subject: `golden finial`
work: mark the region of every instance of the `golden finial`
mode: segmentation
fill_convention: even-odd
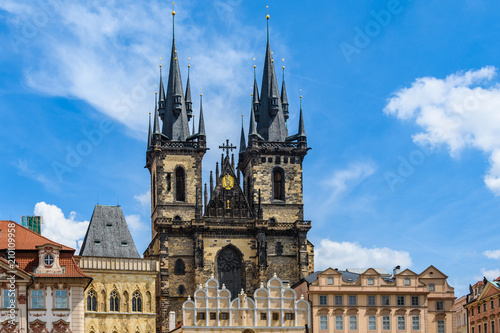
[[[159,65],[160,69],[162,67],[161,60],[163,58],[159,57],[160,64]]]
[[[175,2],[172,2],[173,7],[172,14],[174,17],[175,13],[175,9],[174,11],[175,7]]]
[[[202,96],[202,93],[201,92],[203,88],[201,86],[200,89],[200,96]]]
[[[256,68],[256,65],[252,66],[255,68]]]
[[[149,115],[151,115],[151,112],[149,112]]]
[[[300,93],[302,93],[302,88],[301,90],[300,88]],[[300,96],[301,100],[302,98],[302,94]]]
[[[190,68],[190,59],[192,58],[188,57],[188,68]]]
[[[157,93],[157,91],[155,91],[155,96]]]
[[[175,57],[174,60],[177,60],[177,57]]]
[[[268,10],[269,6],[266,6],[267,13],[266,18],[268,21],[270,17],[268,13],[269,11]]]

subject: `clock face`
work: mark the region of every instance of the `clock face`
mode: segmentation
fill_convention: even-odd
[[[222,177],[222,185],[224,189],[229,190],[233,188],[234,186],[234,179],[231,175],[227,174]]]

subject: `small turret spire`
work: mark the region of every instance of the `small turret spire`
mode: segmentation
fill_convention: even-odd
[[[243,117],[243,113],[241,116],[241,121],[242,125],[241,130],[240,144],[240,148],[239,152],[242,153],[246,150],[246,144],[244,130]]]
[[[150,151],[151,149],[152,140],[151,135],[151,112],[149,112],[149,119],[148,134],[147,151]]]
[[[153,134],[160,134],[159,123],[159,118],[157,106],[158,105],[157,100],[157,92],[155,92],[155,107],[153,131]]]
[[[304,122],[303,118],[302,103],[302,94],[300,97],[300,109],[299,122],[298,137],[306,137],[305,130]]]
[[[282,87],[281,91],[281,95],[282,107],[285,120],[286,121],[288,120],[289,116],[289,112],[288,107],[289,109],[289,104],[287,100],[287,96],[285,82],[285,67],[284,65],[282,66],[283,74]],[[282,60],[284,61],[284,57]]]
[[[163,119],[165,111],[165,93],[164,86],[162,78],[162,73],[161,56],[160,58],[160,64],[159,66],[160,70],[160,74],[159,93],[159,97],[158,108],[160,116]]]
[[[252,106],[251,110],[251,114],[249,128],[249,136],[252,136],[257,135],[255,120],[254,108]],[[250,139],[249,140],[250,142]]]
[[[194,121],[195,117],[195,113],[194,115],[193,113],[192,118],[193,116],[192,120],[193,118],[192,127],[192,134],[194,135],[196,134],[195,129],[195,125]]]
[[[186,106],[186,110],[188,118],[189,120],[193,115],[192,102],[191,98],[190,79],[190,64],[188,64],[188,76],[186,86],[185,98]],[[193,134],[195,134],[194,132],[193,130]],[[189,58],[188,58],[189,60],[191,59]],[[194,125],[194,120],[193,123]]]
[[[203,114],[202,99],[202,94],[200,94],[200,113],[199,117],[200,117],[199,121],[198,134],[201,136],[206,136],[205,129],[204,118]]]

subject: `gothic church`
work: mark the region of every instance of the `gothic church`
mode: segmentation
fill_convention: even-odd
[[[304,219],[303,206],[302,162],[308,151],[301,106],[298,132],[290,136],[287,127],[289,112],[284,76],[280,93],[268,36],[260,95],[254,68],[254,85],[248,137],[242,131],[237,164],[232,150],[236,148],[227,142],[220,147],[224,152],[215,167],[215,176],[211,171],[209,185],[202,183],[202,161],[207,150],[205,125],[201,97],[200,104],[198,130],[189,131],[189,121],[194,122],[189,77],[183,90],[174,33],[168,77],[165,90],[160,66],[160,79],[152,126],[150,118],[146,163],[151,176],[152,240],[144,254],[145,258],[158,260],[161,266],[157,282],[157,332],[168,332],[169,311],[176,311],[176,318],[182,318],[181,310],[183,302],[203,283],[213,276],[231,292],[233,299],[242,291],[250,295],[264,282],[272,278],[276,271],[283,280],[293,284],[314,272],[314,248],[306,237],[312,223]]]

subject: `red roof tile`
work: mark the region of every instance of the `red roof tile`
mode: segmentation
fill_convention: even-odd
[[[15,223],[14,232],[15,230],[15,250],[36,250],[36,246],[42,246],[40,245],[50,244],[54,245],[61,246],[63,251],[70,251],[74,252],[75,250],[71,248],[53,241],[47,238],[42,236],[37,233],[26,228],[15,222],[11,221],[0,221],[0,249],[5,249],[8,247],[9,233],[9,224]]]

